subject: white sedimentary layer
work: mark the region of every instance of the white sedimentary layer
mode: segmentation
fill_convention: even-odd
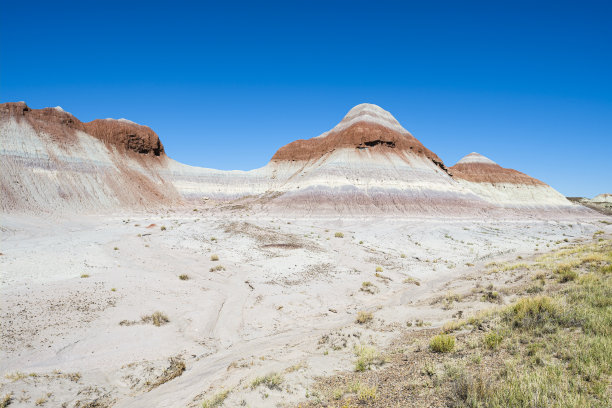
[[[387,111],[374,104],[363,103],[352,108],[342,120],[341,122],[332,129],[316,137],[317,138],[326,137],[328,134],[346,129],[356,123],[361,122],[366,122],[381,125],[401,133],[408,133],[392,115]]]
[[[124,154],[110,150],[105,144],[86,133],[77,131],[74,140],[64,145],[53,140],[52,136],[42,133],[38,133],[24,120],[18,122],[13,118],[0,122],[0,182],[2,194],[1,207],[3,211],[15,210],[20,211],[60,211],[110,209],[125,206],[142,206],[152,205],[140,191],[144,179],[147,184],[161,184],[161,180],[157,179],[151,169],[144,168],[138,161],[127,158]],[[172,195],[172,184],[163,187],[167,195]]]
[[[478,153],[474,152],[471,153],[465,156],[456,163],[459,164],[476,163],[489,164],[497,164],[497,163],[486,157]]]
[[[472,182],[464,180],[458,180],[461,184],[473,192],[477,195],[490,203],[505,207],[577,207],[559,193],[548,185],[531,185],[508,183],[488,183]]]
[[[594,202],[599,203],[612,203],[612,194],[600,194],[596,196],[590,201]]]
[[[86,133],[76,132],[75,140],[65,143],[54,140],[52,136],[37,132],[24,120],[18,122],[13,118],[0,122],[0,179],[3,197],[1,207],[3,211],[27,210],[34,211],[117,209],[127,206],[143,206],[209,197],[221,200],[252,198],[262,204],[287,208],[293,206],[315,210],[319,202],[329,209],[346,209],[353,206],[363,212],[375,209],[397,211],[452,211],[453,206],[459,211],[469,208],[492,208],[491,204],[498,206],[529,207],[572,206],[563,196],[548,186],[530,186],[511,184],[473,183],[453,178],[428,158],[392,148],[339,148],[324,154],[314,161],[273,161],[261,168],[249,171],[226,171],[188,166],[165,157],[142,156],[121,152]],[[389,113],[374,105],[362,104],[352,109],[335,129],[341,129],[359,121],[378,123],[391,129],[405,131]],[[488,159],[474,153],[461,160],[479,163],[494,163]]]

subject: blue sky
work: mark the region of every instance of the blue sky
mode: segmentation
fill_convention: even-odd
[[[316,136],[334,126],[352,106],[363,102],[376,103],[393,114],[403,126],[450,166],[467,153],[477,151],[506,166],[543,180],[566,195],[592,196],[612,189],[612,1],[485,1],[286,1],[282,2],[90,1],[56,1],[3,2],[0,11],[0,97],[2,102],[24,100],[33,108],[60,105],[83,121],[119,116],[150,126],[159,134],[169,156],[186,164],[223,169],[249,169],[264,166],[279,147],[294,140]]]

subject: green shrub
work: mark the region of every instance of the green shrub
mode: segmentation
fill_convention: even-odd
[[[445,353],[449,352],[453,350],[455,345],[455,337],[449,335],[441,334],[433,337],[430,342],[429,346],[431,351],[438,353]]]
[[[487,333],[484,338],[484,343],[487,348],[492,349],[496,349],[501,343],[503,339],[503,336],[498,333],[499,332],[492,331],[488,333]]]

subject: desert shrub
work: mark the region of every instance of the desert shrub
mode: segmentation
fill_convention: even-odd
[[[165,324],[169,323],[169,319],[164,313],[157,311],[150,315],[146,315],[141,317],[141,321],[144,323],[150,323],[158,327]]]
[[[212,254],[210,258],[211,261],[219,261],[219,256],[216,254]]]
[[[345,235],[341,232],[336,232],[334,236],[337,238],[343,238],[344,236]]]
[[[455,345],[455,337],[448,335],[444,334],[440,334],[433,337],[430,341],[429,347],[431,351],[438,353],[445,353],[449,352],[453,350]]]
[[[355,365],[355,371],[364,371],[370,369],[372,365],[378,366],[384,364],[385,360],[381,353],[374,347],[365,345],[355,346],[354,352],[357,358]]]
[[[375,272],[381,273],[382,271],[383,273],[383,268],[381,266],[377,266],[375,270]]]
[[[363,324],[367,323],[373,320],[373,314],[370,312],[363,311],[359,311],[356,319],[356,323]]]
[[[481,299],[482,301],[494,303],[501,303],[502,298],[498,291],[487,291],[482,295]]]
[[[167,228],[165,226],[161,226],[160,229],[161,231],[165,231]]]
[[[83,273],[85,274],[81,274],[80,277],[83,278],[89,278],[90,276],[89,274]]]
[[[487,333],[484,338],[484,343],[487,348],[492,349],[496,349],[501,343],[503,339],[502,335],[495,331],[490,331],[492,332]]]
[[[189,280],[189,276],[186,274],[181,274],[180,276],[179,274],[179,279],[182,280]]]
[[[364,386],[361,386],[357,393],[358,400],[363,403],[367,403],[376,400],[377,396],[377,388],[374,384],[374,386],[368,386],[362,385]]]
[[[202,408],[216,408],[221,406],[227,398],[229,396],[230,390],[225,390],[215,395],[210,399],[208,399],[202,402]]]
[[[561,308],[553,299],[547,296],[534,296],[521,299],[506,309],[505,316],[506,320],[510,322],[513,327],[518,328],[531,328],[537,326],[543,326],[550,323],[556,324],[562,313]]]
[[[220,271],[224,271],[225,269],[225,267],[221,265],[218,265],[214,267],[211,267],[209,271],[211,272],[215,272],[215,271],[219,272]]]
[[[578,276],[577,272],[576,272],[572,269],[570,265],[560,265],[555,269],[555,273],[559,276],[558,278],[559,282],[564,283],[571,281],[574,281]]]
[[[411,277],[410,277],[403,279],[403,283],[409,284],[413,284],[417,286],[420,286],[420,281],[415,278]]]
[[[7,393],[9,394],[5,394],[0,400],[0,408],[4,408],[9,406],[12,402],[13,398],[12,397],[12,393]]]
[[[265,376],[260,377],[256,377],[251,383],[251,389],[254,389],[261,385],[264,385],[270,389],[280,389],[280,386],[284,380],[283,376],[278,373],[270,373]]]

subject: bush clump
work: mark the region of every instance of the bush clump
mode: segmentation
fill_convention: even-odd
[[[429,346],[431,351],[438,353],[445,353],[449,352],[453,350],[455,346],[455,337],[448,335],[444,334],[440,334],[433,337],[430,342]]]

